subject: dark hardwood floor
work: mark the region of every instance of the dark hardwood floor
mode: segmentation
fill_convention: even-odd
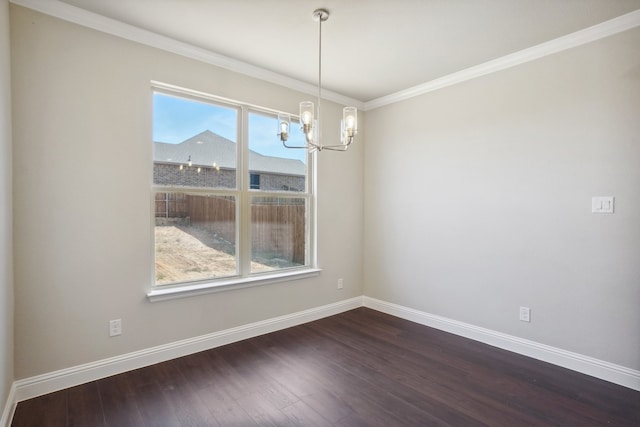
[[[89,383],[19,403],[12,423],[12,427],[77,426],[371,426],[620,426],[640,426],[640,393],[623,387],[364,308],[360,308],[336,316]]]

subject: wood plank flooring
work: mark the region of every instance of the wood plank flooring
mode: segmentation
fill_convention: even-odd
[[[81,426],[99,427],[162,426],[456,426],[640,426],[640,393],[623,387],[364,308],[360,308],[336,316],[89,383],[19,403],[12,423],[12,427]]]

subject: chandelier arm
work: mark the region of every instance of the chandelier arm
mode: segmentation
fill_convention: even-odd
[[[348,142],[346,143],[341,144],[325,145],[322,147],[324,148],[335,151],[346,151],[353,141],[353,137],[349,137],[351,138],[348,138]]]
[[[312,142],[307,143],[306,145],[296,146],[292,145],[288,145],[285,141],[282,141],[282,143],[285,148],[296,149],[307,149],[310,147],[318,147],[320,146]]]
[[[294,149],[308,149],[308,147],[307,145],[301,146],[294,146],[288,145],[284,142],[283,141],[283,145],[285,148]]]
[[[322,147],[323,149],[331,151],[347,151],[348,146],[340,144],[341,145],[326,145]]]

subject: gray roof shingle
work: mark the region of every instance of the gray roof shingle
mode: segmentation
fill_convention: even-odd
[[[211,167],[214,163],[221,168],[236,169],[236,143],[208,130],[177,144],[154,142],[154,162],[186,164],[190,158],[194,166],[200,166]],[[263,155],[254,151],[249,150],[249,167],[251,171],[304,176],[306,172],[306,166],[301,160],[283,158]]]

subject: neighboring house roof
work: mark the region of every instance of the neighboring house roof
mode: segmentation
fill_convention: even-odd
[[[186,164],[190,157],[193,165],[198,166],[212,167],[214,163],[221,168],[236,169],[236,143],[208,130],[177,144],[173,144],[161,142],[154,142],[154,162]],[[290,175],[306,175],[306,166],[301,160],[268,156],[249,150],[249,169],[254,172],[263,172]]]

